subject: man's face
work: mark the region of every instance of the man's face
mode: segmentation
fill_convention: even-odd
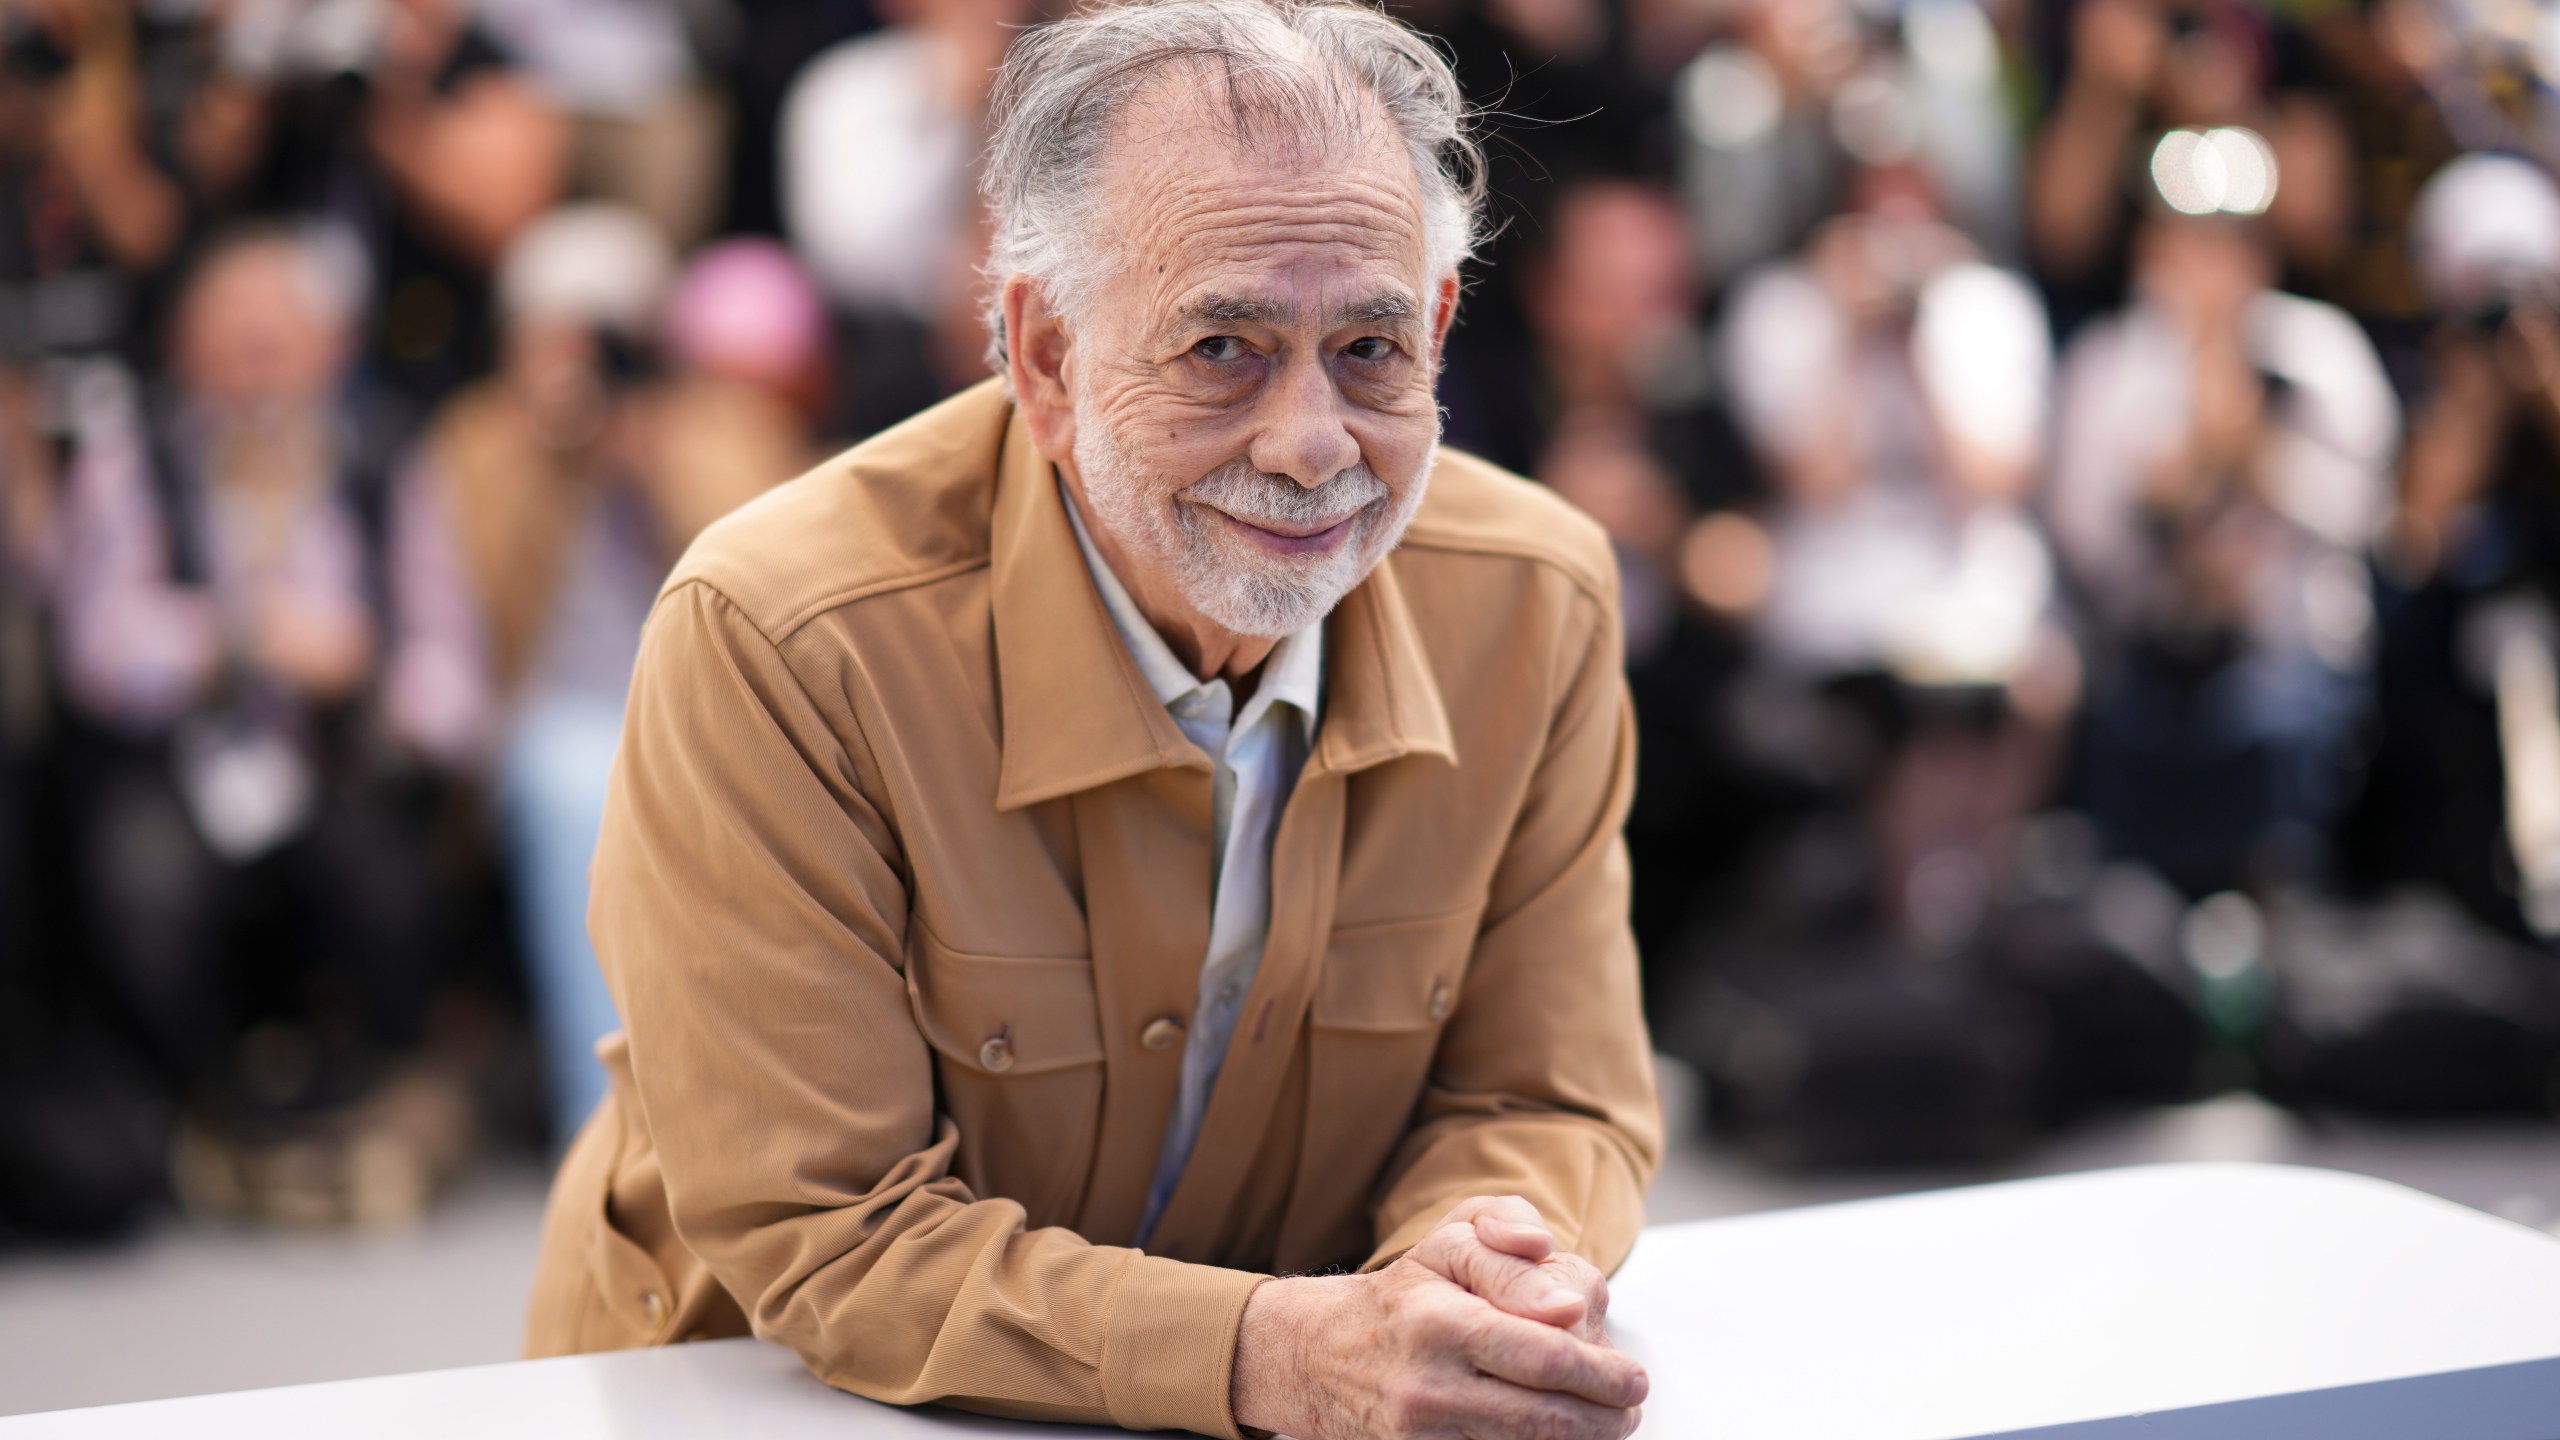
[[[1440,426],[1434,388],[1438,344],[1455,297],[1454,279],[1427,276],[1419,182],[1383,115],[1331,143],[1240,148],[1194,106],[1173,97],[1132,109],[1103,180],[1105,212],[1116,221],[1121,265],[1073,321],[1064,377],[1073,412],[1070,481],[1140,601],[1172,595],[1236,635],[1278,637],[1321,619],[1393,547],[1420,500]]]

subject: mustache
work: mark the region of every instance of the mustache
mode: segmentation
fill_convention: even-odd
[[[1307,487],[1288,477],[1259,470],[1241,457],[1226,463],[1182,492],[1183,498],[1214,508],[1249,524],[1293,531],[1318,531],[1346,521],[1391,494],[1389,487],[1362,461],[1318,486]]]

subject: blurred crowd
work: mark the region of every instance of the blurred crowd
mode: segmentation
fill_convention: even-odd
[[[1702,1069],[1719,1129],[1780,1163],[1995,1156],[2079,1112],[2253,1083],[2284,1100],[2436,1112],[2560,1106],[2560,593],[2560,5],[2548,0],[1402,0],[1397,12],[1444,39],[1489,131],[1499,231],[1473,275],[1443,384],[1450,440],[1549,484],[1604,524],[1618,547],[1643,769],[1630,833],[1656,1043]],[[413,1215],[475,1147],[563,1138],[601,1093],[591,1044],[615,1022],[584,935],[584,881],[640,625],[670,560],[711,518],[983,373],[974,166],[991,67],[1038,0],[0,0],[0,1234],[111,1231],[158,1205],[311,1224]]]

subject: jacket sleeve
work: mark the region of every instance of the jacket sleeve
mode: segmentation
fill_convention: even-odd
[[[1411,1132],[1390,1162],[1374,1221],[1376,1245],[1368,1268],[1385,1264],[1418,1241],[1454,1203],[1476,1195],[1516,1194],[1534,1203],[1565,1247],[1608,1271],[1621,1264],[1642,1226],[1644,1197],[1660,1161],[1661,1117],[1629,920],[1630,870],[1621,832],[1632,796],[1635,741],[1614,597],[1581,596],[1554,636],[1558,658],[1547,742],[1500,862],[1459,1005],[1446,1028]]]
[[[876,758],[850,725],[831,724],[782,651],[707,583],[684,581],[663,596],[645,634],[592,879],[591,930],[626,1025],[638,1102],[660,1156],[674,1228],[745,1310],[758,1335],[790,1346],[828,1384],[891,1403],[943,1402],[1009,1416],[1236,1434],[1229,1398],[1234,1339],[1245,1299],[1262,1277],[1089,1244],[1064,1228],[1028,1229],[1019,1203],[974,1195],[951,1171],[959,1137],[937,1110],[931,1055],[911,1013],[901,960],[908,907],[898,838],[884,808]]]

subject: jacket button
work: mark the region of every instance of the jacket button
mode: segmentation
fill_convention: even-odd
[[[1451,987],[1445,978],[1435,982],[1428,999],[1428,1014],[1435,1023],[1444,1022],[1449,1018],[1453,1008]]]
[[[644,1316],[649,1326],[654,1330],[663,1323],[666,1313],[666,1304],[662,1295],[654,1291],[643,1294],[642,1301]]]
[[[987,1039],[980,1048],[979,1058],[983,1067],[990,1072],[1001,1072],[1011,1069],[1015,1062],[1014,1048],[1006,1036],[1000,1034]]]
[[[1185,1033],[1185,1025],[1179,1020],[1169,1016],[1155,1018],[1143,1028],[1139,1037],[1141,1045],[1149,1051],[1162,1051],[1172,1048],[1181,1041]]]

